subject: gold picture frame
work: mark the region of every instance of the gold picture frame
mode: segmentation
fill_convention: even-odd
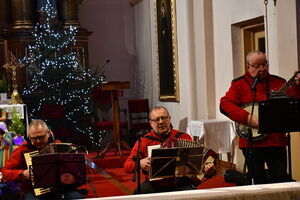
[[[156,22],[156,40],[158,68],[158,73],[159,101],[175,101],[179,102],[180,98],[179,93],[179,86],[178,63],[178,53],[177,42],[176,13],[176,9],[175,0],[155,0]]]

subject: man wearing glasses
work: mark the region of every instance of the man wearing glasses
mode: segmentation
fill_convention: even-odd
[[[232,81],[229,89],[225,95],[220,101],[220,111],[232,120],[244,125],[250,125],[254,128],[258,128],[258,119],[254,114],[251,120],[250,112],[243,109],[245,105],[252,103],[255,92],[256,92],[255,102],[258,102],[267,100],[273,91],[278,91],[286,82],[283,78],[269,74],[269,63],[264,53],[259,51],[253,51],[248,53],[246,58],[248,71],[242,76]],[[287,174],[287,160],[286,149],[287,141],[285,133],[272,133],[263,138],[253,142],[253,157],[247,152],[247,148],[249,145],[247,138],[239,137],[239,146],[242,150],[243,154],[245,158],[248,171],[256,184],[272,182],[276,182],[289,181],[290,179]],[[286,90],[286,94],[296,98],[300,98],[300,73],[298,72],[295,77],[295,82]],[[270,177],[270,179],[268,179],[265,173],[265,163],[267,164]],[[251,158],[253,158],[253,164],[251,164]],[[254,169],[252,172],[252,165]]]
[[[169,139],[179,139],[191,141],[191,137],[187,134],[179,131],[172,128],[171,123],[171,117],[167,109],[161,106],[157,106],[152,109],[149,114],[149,122],[152,128],[152,131],[148,133],[143,137],[141,138],[140,149],[140,166],[146,176],[145,181],[141,184],[140,193],[149,193],[164,192],[195,189],[196,187],[195,182],[191,179],[187,177],[177,178],[176,181],[172,178],[166,178],[162,180],[154,181],[149,181],[147,174],[148,174],[150,169],[151,159],[148,155],[148,146],[158,145],[162,145]],[[138,140],[131,151],[130,155],[124,164],[124,168],[127,173],[132,173],[135,169],[135,161],[137,156],[138,148]],[[204,172],[208,175],[206,176],[211,176],[215,174],[215,167],[213,163],[207,163],[204,167]],[[137,189],[133,192],[136,194],[138,193]]]
[[[27,169],[26,162],[24,155],[24,153],[35,151],[39,151],[45,148],[51,143],[61,143],[57,140],[54,140],[53,133],[48,128],[47,124],[42,120],[33,120],[29,125],[27,141],[17,148],[12,154],[10,158],[5,165],[1,170],[3,176],[4,182],[15,181],[19,181],[21,184],[21,195],[24,196],[24,200],[29,199],[39,200],[40,199],[54,199],[55,194],[49,194],[45,196],[39,197],[35,197],[33,191],[32,184],[30,178],[29,169]],[[65,199],[78,199],[83,197],[79,192],[75,191],[64,191]]]

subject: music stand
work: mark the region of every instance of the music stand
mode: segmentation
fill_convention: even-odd
[[[164,178],[170,178],[188,176],[198,175],[202,174],[202,162],[204,154],[204,147],[191,147],[189,148],[175,148],[157,149],[153,149],[152,151],[151,164],[151,168],[149,172],[149,177],[150,181],[159,179]]]
[[[37,155],[32,157],[32,167],[33,175],[34,187],[50,188],[51,187],[57,188],[63,190],[67,188],[77,187],[86,183],[86,173],[85,158],[85,154],[81,153],[55,153],[49,154]]]
[[[258,132],[262,134],[269,133],[282,133],[300,131],[300,99],[286,98],[276,98],[272,99],[269,99],[266,101],[259,102],[259,127]]]
[[[284,97],[280,98],[271,98],[266,101],[259,102],[259,127],[258,132],[262,134],[271,133],[288,133],[288,158],[289,172],[290,178],[292,177],[291,160],[290,132],[295,132],[300,131],[300,99],[296,99],[288,97]]]

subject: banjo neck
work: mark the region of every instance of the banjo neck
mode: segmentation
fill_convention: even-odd
[[[293,75],[279,90],[281,92],[285,92],[295,81],[295,79],[298,73],[299,75],[300,71],[299,71]]]
[[[285,92],[295,81],[295,77],[298,76],[296,75],[300,73],[300,71],[299,71],[293,75],[278,91],[272,91],[270,96],[271,98],[276,97],[286,96]]]

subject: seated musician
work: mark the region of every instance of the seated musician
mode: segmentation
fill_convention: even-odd
[[[286,81],[282,78],[269,73],[269,63],[265,54],[260,51],[250,51],[246,58],[248,71],[243,75],[233,80],[229,89],[226,93],[225,96],[220,99],[220,111],[232,120],[241,124],[250,125],[254,128],[259,127],[258,120],[258,116],[253,115],[252,119],[249,111],[243,108],[253,101],[254,93],[256,96],[256,102],[264,101],[268,99],[274,91],[280,91],[284,88],[286,89],[286,94],[295,98],[300,98],[300,73],[296,73],[291,79],[291,87],[283,87],[284,85],[287,86]],[[255,184],[270,183],[288,181],[290,180],[287,174],[287,154],[286,149],[287,141],[285,133],[272,133],[263,135],[266,137],[253,142],[253,148],[252,153],[248,152],[249,142],[246,137],[239,137],[239,146],[242,151],[245,158],[248,171],[249,178],[254,179]],[[265,173],[265,164],[267,164],[269,176]]]
[[[150,157],[148,157],[147,147],[154,145],[163,144],[167,139],[171,139],[175,138],[192,141],[190,135],[177,131],[179,130],[172,129],[171,124],[171,118],[167,109],[163,107],[159,106],[153,108],[150,113],[149,116],[150,121],[149,122],[153,130],[141,138],[140,151],[140,165],[143,172],[149,172],[150,166]],[[141,185],[140,189],[140,193],[149,193],[164,192],[195,189],[199,182],[199,178],[197,181],[196,177],[191,178],[187,177],[175,178],[166,178],[162,180],[153,181],[149,181],[146,173],[146,179]],[[132,150],[130,155],[124,164],[124,168],[127,173],[132,173],[135,169],[135,159],[137,155],[138,147],[138,142],[136,142]],[[211,175],[211,176],[215,174],[215,167],[212,162],[204,165],[204,171],[207,175]],[[134,195],[138,193],[137,188],[134,192]]]
[[[14,151],[9,159],[1,170],[3,176],[4,182],[13,181],[19,181],[21,184],[21,195],[24,195],[24,200],[31,199],[57,199],[57,194],[46,194],[40,197],[36,197],[33,191],[32,184],[30,180],[30,175],[29,170],[26,165],[26,161],[24,157],[24,153],[26,153],[38,150],[39,151],[46,147],[51,143],[58,143],[61,141],[54,140],[53,133],[48,128],[47,124],[42,120],[34,120],[29,124],[28,137],[26,142],[25,142]],[[71,190],[72,191],[66,190],[68,191],[64,191],[64,195],[65,199],[79,199],[83,197],[79,192]]]

